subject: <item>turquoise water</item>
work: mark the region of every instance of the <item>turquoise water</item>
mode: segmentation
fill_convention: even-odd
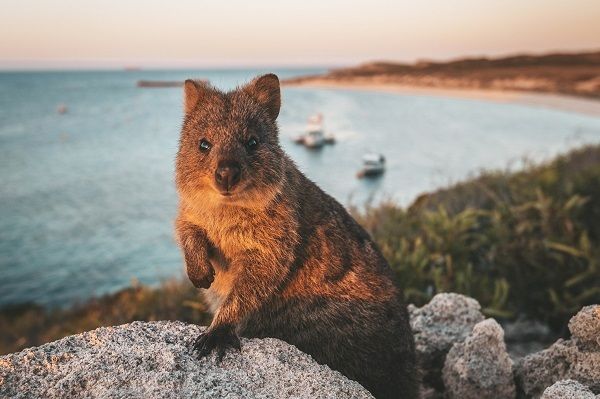
[[[134,279],[150,284],[182,273],[182,260],[173,240],[172,227],[176,201],[172,170],[182,116],[180,88],[141,89],[134,86],[138,79],[181,79],[189,77],[209,78],[218,87],[231,88],[264,71],[175,71],[0,73],[0,304],[31,301],[46,305],[59,306],[122,288]],[[280,123],[282,144],[304,172],[342,203],[362,204],[371,198],[391,198],[405,205],[418,194],[469,176],[482,168],[518,167],[520,158],[545,159],[583,143],[600,141],[600,119],[554,110],[470,100],[339,90],[284,88]],[[316,112],[323,112],[327,130],[337,135],[338,144],[311,152],[290,142],[292,138],[303,131],[306,118]],[[367,182],[355,178],[364,151],[380,151],[386,155],[389,169],[381,179]],[[286,70],[277,71],[282,77],[317,71]],[[69,110],[62,116],[55,111],[62,102]]]

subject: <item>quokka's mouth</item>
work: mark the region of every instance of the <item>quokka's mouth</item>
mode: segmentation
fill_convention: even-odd
[[[223,200],[227,201],[232,200],[238,198],[245,192],[247,187],[244,185],[237,185],[237,186],[227,189],[214,187],[215,191],[219,194],[219,197]]]
[[[235,189],[233,190],[218,190],[218,192],[220,195],[222,199],[231,199],[235,197],[238,197],[241,191],[243,191],[244,190]]]

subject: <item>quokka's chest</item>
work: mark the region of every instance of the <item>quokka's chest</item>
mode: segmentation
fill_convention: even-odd
[[[268,224],[260,215],[246,214],[241,213],[238,215],[224,215],[216,214],[205,217],[201,226],[205,230],[210,241],[228,258],[233,257],[243,251],[255,249],[263,249],[271,241],[269,235],[265,232],[271,231],[272,237],[278,235],[277,230]]]

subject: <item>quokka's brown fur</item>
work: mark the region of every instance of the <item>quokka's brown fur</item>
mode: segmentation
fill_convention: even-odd
[[[210,326],[195,342],[194,347],[202,357],[215,350],[221,358],[227,347],[239,347],[239,335],[246,337],[275,337],[291,343],[317,360],[359,382],[378,398],[413,398],[417,396],[417,385],[414,344],[408,321],[407,311],[388,265],[368,235],[352,218],[342,206],[303,175],[280,148],[276,121],[280,107],[280,91],[278,78],[270,73],[226,94],[203,83],[191,81],[185,83],[185,115],[176,164],[176,181],[180,199],[176,228],[176,234],[184,255],[189,278],[198,288],[206,288],[206,298],[215,316]]]

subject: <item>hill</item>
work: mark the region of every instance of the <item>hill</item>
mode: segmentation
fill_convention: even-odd
[[[373,62],[349,68],[334,69],[323,75],[304,76],[286,80],[286,84],[305,84],[313,82],[355,83],[370,84],[390,84],[417,87],[464,89],[482,89],[536,92],[562,94],[593,98],[600,98],[600,51],[584,53],[560,53],[541,55],[520,55],[498,58],[466,58],[446,62],[422,61],[411,64],[388,62]]]

